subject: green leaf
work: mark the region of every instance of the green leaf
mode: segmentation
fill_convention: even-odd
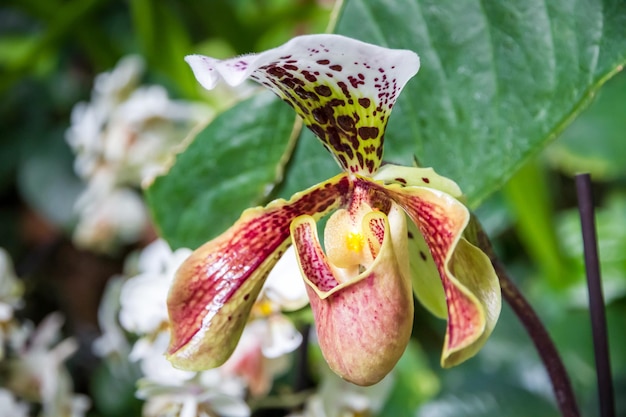
[[[57,58],[58,52],[55,48],[66,37],[84,33],[81,28],[81,23],[97,10],[103,0],[73,0],[63,2],[54,9],[53,17],[43,29],[42,33],[34,39],[23,45],[22,49],[7,62],[5,67],[0,68],[0,92],[4,92],[16,81],[34,69],[39,70],[41,66],[49,68],[53,66],[46,61],[52,62],[53,57]],[[49,4],[41,8],[48,8]]]
[[[558,416],[558,412],[554,410],[549,401],[539,394],[521,390],[504,382],[492,385],[489,390],[485,390],[474,392],[467,390],[457,393],[447,395],[422,407],[415,415],[419,417],[526,417],[530,415],[534,417],[553,417]]]
[[[624,163],[626,159],[626,105],[626,73],[621,73],[607,83],[606,87],[599,92],[598,99],[575,121],[566,129],[561,137],[549,150],[548,156],[551,163],[566,173],[572,175],[581,172],[590,172],[594,180],[608,180],[620,177],[626,177],[626,167]]]
[[[110,360],[100,363],[91,377],[90,393],[94,403],[94,407],[102,417],[120,417],[125,416],[140,415],[143,402],[135,397],[136,382],[141,376],[141,372],[136,363],[129,362],[127,357],[120,357],[120,361]]]
[[[289,138],[293,127],[294,115],[290,112],[281,111],[286,104],[276,99],[268,92],[241,103],[217,117],[209,126],[202,130],[185,151],[178,156],[175,164],[167,176],[157,178],[147,191],[147,195],[155,221],[164,237],[175,247],[197,247],[224,230],[236,220],[244,209],[262,203],[273,186],[281,177],[285,156],[291,149]]]
[[[183,57],[191,52],[191,43],[188,32],[182,22],[175,7],[168,2],[154,2],[147,0],[134,0],[130,3],[132,12],[133,22],[136,29],[137,35],[141,42],[144,55],[148,58],[149,64],[165,74],[169,75],[171,79],[176,81],[178,88],[189,97],[196,97],[199,90],[196,82]]]
[[[512,310],[505,303],[498,321],[498,325],[481,351],[472,359],[466,362],[461,366],[449,369],[432,368],[440,378],[441,389],[436,397],[422,406],[412,415],[419,417],[530,417],[553,417],[559,415],[553,400],[553,395],[549,379],[532,343]],[[439,360],[434,354],[433,361]],[[576,329],[575,325],[568,329]]]
[[[350,0],[338,23],[337,32],[371,42],[392,47],[412,49],[420,55],[422,64],[420,71],[402,94],[388,126],[386,158],[410,164],[412,154],[416,154],[422,166],[433,166],[439,173],[450,177],[459,184],[474,206],[505,182],[526,159],[535,154],[560,132],[568,121],[577,114],[603,82],[626,61],[626,3],[617,1],[525,0],[502,1],[404,0],[385,2],[370,0]]]
[[[626,212],[626,193],[614,193],[607,196],[596,211],[596,230],[601,266],[604,299],[607,304],[626,296],[626,225],[623,220]],[[588,297],[580,217],[580,213],[576,208],[560,213],[555,222],[559,240],[562,244],[566,263],[570,265],[571,277],[576,285],[568,290],[571,297],[572,304],[576,306],[587,306]]]
[[[374,0],[347,0],[336,27],[338,33],[381,45],[414,50],[421,56],[421,71],[408,83],[392,113],[386,136],[385,161],[411,166],[415,156],[423,167],[430,166],[458,183],[468,198],[469,205],[474,207],[511,177],[516,170],[553,140],[588,103],[603,83],[626,62],[626,2],[611,0],[591,0],[587,1],[553,0],[548,3],[538,0],[487,1],[427,0],[398,0],[392,3]],[[285,171],[285,180],[269,197],[288,197],[329,177],[338,171],[335,163],[307,130],[300,138]],[[268,170],[272,160],[261,155],[269,145],[288,149],[290,128],[279,130],[273,125],[275,118],[289,119],[294,111],[287,107],[277,108],[271,117],[247,115],[252,119],[250,125],[265,132],[264,139],[240,149],[242,159],[257,159]],[[191,224],[205,233],[204,241],[224,228],[224,219],[207,212],[192,220],[193,214],[182,206],[180,210],[168,212],[162,207],[157,221],[173,242],[195,242],[183,239],[190,232],[185,228],[175,230],[162,224],[176,222],[171,217],[181,217],[181,223]],[[203,191],[206,207],[225,207],[227,198],[221,190],[230,187],[213,180],[214,192]],[[269,181],[249,175],[238,178],[243,188],[258,188],[257,180],[268,186]],[[238,121],[238,113],[224,113],[220,127],[229,132]],[[194,187],[202,181],[191,177],[200,171],[186,168],[188,185],[179,181],[180,186]],[[234,196],[232,208],[238,213],[247,199]],[[235,158],[210,163],[232,170]],[[152,199],[152,206],[168,206],[167,202],[157,197]],[[242,164],[236,168],[243,173],[247,168]],[[196,152],[198,147],[190,147],[189,152]],[[220,181],[232,181],[226,175]],[[210,132],[217,132],[218,128],[210,127]]]
[[[333,176],[337,174],[341,171],[339,166],[334,159],[310,130],[304,129],[297,142],[293,153],[285,169],[285,173],[284,180],[278,185],[270,196],[270,198],[287,198],[299,191]]]
[[[74,207],[75,202],[84,188],[84,184],[72,173],[72,154],[63,139],[63,131],[47,132],[51,140],[39,141],[37,149],[25,151],[18,169],[17,178],[17,185],[21,196],[28,204],[32,208],[54,225],[68,230],[76,219]]]
[[[347,2],[335,32],[389,47],[412,49],[420,55],[422,64],[419,72],[402,93],[391,117],[386,136],[385,160],[410,165],[414,154],[423,166],[430,166],[456,181],[468,197],[469,204],[474,207],[500,186],[529,158],[537,153],[565,127],[589,101],[600,86],[626,62],[626,38],[622,29],[626,23],[626,6],[623,2],[593,1],[584,5],[564,0],[550,2],[519,0],[503,2],[403,0],[390,3],[371,0],[352,0]],[[297,160],[287,174],[300,178]],[[328,166],[328,162],[319,160],[320,165]]]
[[[403,355],[400,359],[394,370],[394,386],[383,408],[378,414],[380,416],[393,416],[398,417],[411,416],[415,416],[415,411],[419,406],[432,398],[439,391],[439,380],[429,367],[428,362],[421,348],[415,341],[411,341]]]
[[[567,285],[573,281],[570,272],[566,267],[554,225],[554,210],[550,193],[547,184],[547,177],[539,161],[530,161],[516,173],[503,189],[504,195],[508,201],[511,212],[516,219],[516,229],[525,250],[539,269],[542,277],[555,287]]]

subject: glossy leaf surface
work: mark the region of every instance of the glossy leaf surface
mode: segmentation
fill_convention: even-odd
[[[626,61],[626,3],[610,0],[584,2],[557,0],[478,1],[399,0],[388,4],[373,0],[346,0],[335,32],[387,47],[411,49],[420,55],[422,66],[417,76],[407,84],[388,122],[384,160],[410,166],[415,156],[422,166],[431,166],[458,183],[473,207],[505,182],[529,158],[557,136],[590,100],[599,87]],[[161,216],[156,217],[164,233],[176,245],[198,246],[200,233],[206,240],[225,229],[226,221],[215,222],[215,214],[227,208],[233,211],[231,219],[266,195],[259,191],[281,178],[270,174],[270,166],[279,167],[282,160],[266,154],[268,148],[288,149],[290,129],[285,125],[279,128],[276,119],[286,122],[293,116],[293,109],[277,106],[271,113],[242,112],[252,101],[222,114],[220,126],[209,127],[200,136],[220,135],[219,139],[247,132],[240,124],[240,116],[245,113],[252,124],[263,133],[236,154],[225,155],[218,161],[223,170],[207,192],[206,183],[198,179],[205,174],[192,165],[202,162],[185,154],[167,178],[160,181],[161,190],[151,192],[153,208],[159,204]],[[285,181],[271,195],[287,197],[340,171],[333,159],[305,130],[286,166]],[[203,217],[199,218],[197,206],[170,203],[164,189],[183,193],[179,188],[192,188],[195,193],[204,192]],[[266,170],[261,181],[258,175],[240,175],[251,167],[240,162],[253,159]],[[234,182],[254,192],[226,196]],[[196,219],[195,229],[177,226],[176,218]],[[213,149],[190,148],[187,152],[212,152]],[[221,144],[217,136],[209,140]]]
[[[167,176],[157,178],[148,191],[148,197],[154,218],[164,236],[174,246],[198,247],[233,224],[245,208],[262,204],[272,186],[281,175],[295,116],[286,104],[274,99],[271,93],[264,93],[241,103],[221,115],[202,131],[182,154],[177,156],[177,161]]]

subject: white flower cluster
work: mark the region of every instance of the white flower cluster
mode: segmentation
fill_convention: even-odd
[[[200,104],[171,100],[163,87],[158,85],[144,86],[139,85],[144,66],[141,57],[129,56],[120,61],[116,68],[110,72],[98,75],[95,80],[91,101],[78,103],[72,111],[70,127],[66,133],[66,140],[76,154],[75,171],[86,184],[86,188],[75,204],[78,219],[73,239],[78,246],[101,252],[112,252],[118,245],[136,242],[145,231],[148,224],[147,210],[138,189],[166,170],[178,148],[184,146],[185,139],[193,129],[207,122],[212,115],[208,107]]]
[[[21,323],[14,316],[14,310],[22,305],[21,297],[22,289],[21,282],[17,279],[10,259],[7,253],[0,247],[0,347],[0,356],[5,374],[0,387],[0,417],[18,417],[32,415],[35,409],[40,409],[39,417],[83,417],[90,406],[89,398],[73,392],[72,381],[64,363],[77,349],[77,342],[71,338],[61,340],[61,328],[64,318],[58,313],[53,313],[46,317],[36,328],[29,322]]]
[[[100,307],[100,322],[103,333],[94,345],[95,352],[106,359],[126,354],[139,365],[142,375],[138,385],[137,396],[145,400],[143,415],[147,417],[176,416],[250,416],[250,410],[245,398],[265,396],[271,388],[274,378],[287,370],[290,363],[288,354],[300,345],[303,337],[281,311],[301,308],[308,302],[303,282],[299,279],[284,280],[284,274],[272,274],[254,307],[254,318],[248,324],[232,357],[220,368],[199,372],[183,371],[173,368],[163,355],[169,342],[169,333],[166,300],[168,290],[177,268],[192,252],[188,249],[171,250],[163,240],[157,240],[145,248],[138,256],[135,267],[129,264],[127,276],[112,281]],[[126,334],[138,337],[131,348]],[[292,255],[285,258],[295,260]]]

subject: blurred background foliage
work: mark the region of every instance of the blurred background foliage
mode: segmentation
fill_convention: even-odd
[[[333,2],[309,0],[203,0],[199,1],[99,0],[7,0],[0,7],[0,244],[9,251],[26,286],[26,306],[20,314],[37,321],[50,311],[61,310],[68,318],[67,333],[77,336],[82,348],[70,365],[77,389],[93,397],[92,416],[125,416],[137,411],[132,372],[121,382],[90,353],[90,345],[97,333],[97,306],[107,279],[122,269],[122,261],[132,246],[112,255],[99,255],[75,248],[69,237],[76,219],[72,206],[84,186],[73,172],[73,155],[64,139],[73,105],[88,99],[95,75],[111,69],[126,54],[140,54],[147,62],[146,82],[164,85],[172,97],[204,101],[221,110],[230,104],[201,91],[182,57],[193,52],[219,57],[264,50],[299,34],[325,32]],[[501,257],[548,326],[568,368],[585,416],[597,414],[594,366],[581,241],[572,174],[590,171],[595,181],[598,230],[608,312],[611,354],[620,416],[626,415],[626,163],[626,73],[609,80],[589,107],[559,137],[517,171],[509,182],[482,202],[476,212],[492,238]],[[558,416],[549,383],[531,343],[509,308],[505,306],[493,336],[478,356],[460,367],[443,371],[437,365],[445,325],[417,307],[413,342],[401,362],[397,380],[382,415],[431,417],[464,416]]]

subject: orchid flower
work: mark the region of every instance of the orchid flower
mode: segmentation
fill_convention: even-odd
[[[292,106],[340,165],[344,172],[285,200],[276,200],[263,207],[248,209],[230,229],[198,249],[180,266],[167,298],[173,336],[166,356],[177,367],[196,370],[220,366],[232,353],[266,277],[288,246],[292,243],[313,311],[320,348],[332,370],[345,379],[361,386],[378,382],[393,368],[405,349],[413,327],[413,292],[430,311],[448,321],[441,362],[444,367],[456,365],[475,354],[492,331],[500,311],[500,289],[493,267],[485,254],[462,237],[471,215],[459,199],[463,196],[457,184],[427,168],[382,165],[384,133],[392,107],[405,84],[419,70],[419,57],[412,51],[387,49],[337,35],[300,36],[277,48],[265,52],[222,61],[196,54],[186,58],[201,85],[212,90],[221,79],[234,87],[249,78],[270,89]],[[316,220],[332,212],[324,230],[324,251],[317,235]]]

